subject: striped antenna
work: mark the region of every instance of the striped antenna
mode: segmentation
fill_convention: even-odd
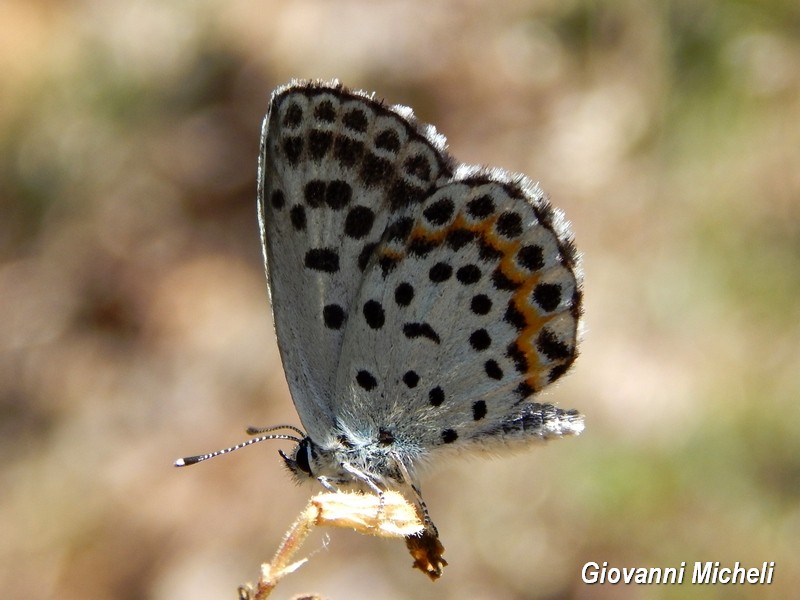
[[[206,454],[179,458],[174,462],[174,466],[181,467],[195,464],[221,455],[226,454],[253,444],[267,440],[288,440],[293,441],[299,444],[303,439],[287,434],[271,434],[270,432],[282,429],[290,429],[305,438],[305,433],[298,428],[290,425],[281,425],[266,428],[248,427],[246,431],[250,435],[257,435],[259,436],[233,446]]]

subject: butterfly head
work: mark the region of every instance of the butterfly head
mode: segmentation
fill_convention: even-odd
[[[300,440],[290,454],[279,451],[286,465],[296,480],[303,482],[309,479],[315,479],[335,485],[344,485],[352,482],[353,478],[345,466],[348,462],[348,447],[338,442],[329,446],[321,446],[307,436]]]
[[[286,465],[296,480],[300,482],[316,478],[326,487],[341,487],[375,491],[395,487],[398,483],[406,480],[405,469],[399,465],[403,454],[382,431],[374,440],[361,439],[357,436],[339,435],[326,444],[319,444],[307,436],[303,437],[289,454],[279,451]]]

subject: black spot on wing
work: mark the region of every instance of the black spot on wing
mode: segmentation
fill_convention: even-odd
[[[358,385],[366,391],[370,391],[377,387],[377,381],[375,377],[369,372],[365,370],[360,370],[356,375],[356,381]]]
[[[487,409],[486,402],[482,400],[478,400],[480,401],[475,401],[472,405],[473,420],[477,421],[483,419],[487,413]]]
[[[378,329],[382,328],[385,322],[385,312],[380,302],[373,300],[368,300],[363,307],[363,314],[368,325],[373,329]]]
[[[440,337],[432,327],[427,323],[406,323],[403,327],[403,332],[406,337],[410,339],[414,339],[420,337],[428,339],[438,344],[440,343]]]
[[[331,248],[314,248],[307,251],[305,257],[305,265],[308,269],[331,273],[336,273],[339,269],[339,256],[335,249]]]
[[[323,309],[323,319],[327,328],[336,330],[340,329],[344,323],[346,316],[344,309],[340,305],[334,304],[328,304]]]

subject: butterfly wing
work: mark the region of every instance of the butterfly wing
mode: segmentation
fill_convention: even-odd
[[[575,358],[580,296],[574,254],[564,232],[557,232],[557,215],[536,195],[539,191],[524,182],[500,181],[480,174],[442,186],[419,206],[406,238],[382,243],[368,271],[355,304],[360,313],[347,329],[337,380],[337,412],[347,415],[354,431],[371,434],[383,428],[410,447],[428,448],[460,441],[490,442],[510,434],[525,402],[565,372]],[[542,423],[541,437],[570,428],[564,423]],[[381,266],[382,257],[397,259],[391,266]]]
[[[356,296],[349,309],[333,400],[342,430],[362,444],[380,438],[393,441],[402,452],[417,456],[436,446],[521,441],[581,432],[582,416],[530,401],[539,391],[562,375],[575,359],[581,299],[578,259],[564,217],[547,203],[540,189],[523,177],[492,170],[461,166],[448,179],[435,180],[425,196],[408,196],[405,201],[389,203],[388,226],[368,264]],[[397,149],[399,169],[387,181],[401,180],[410,186],[420,175],[436,171],[436,164],[451,162],[442,152],[439,136],[426,145],[420,141]],[[419,130],[411,115],[397,114],[401,126]]]
[[[430,158],[430,180],[450,172],[450,166],[441,151],[429,142],[436,137],[409,126],[401,116],[365,94],[349,92],[337,83],[295,81],[274,91],[263,127],[259,165],[259,222],[278,342],[292,397],[307,433],[318,442],[332,431],[338,407],[335,382],[344,335],[367,266],[389,222],[392,203],[413,194],[422,197],[432,185],[412,189],[393,178],[405,156],[396,149],[417,145]]]

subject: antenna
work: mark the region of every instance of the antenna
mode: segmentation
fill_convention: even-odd
[[[177,459],[174,463],[174,466],[181,467],[195,464],[221,455],[226,454],[253,444],[267,440],[290,440],[299,444],[305,436],[304,432],[298,428],[290,425],[281,425],[263,428],[253,427],[248,427],[246,431],[249,435],[257,435],[259,436],[233,446],[206,454],[186,457]],[[270,434],[269,432],[276,431],[282,429],[288,429],[297,433],[301,438],[287,434]]]

